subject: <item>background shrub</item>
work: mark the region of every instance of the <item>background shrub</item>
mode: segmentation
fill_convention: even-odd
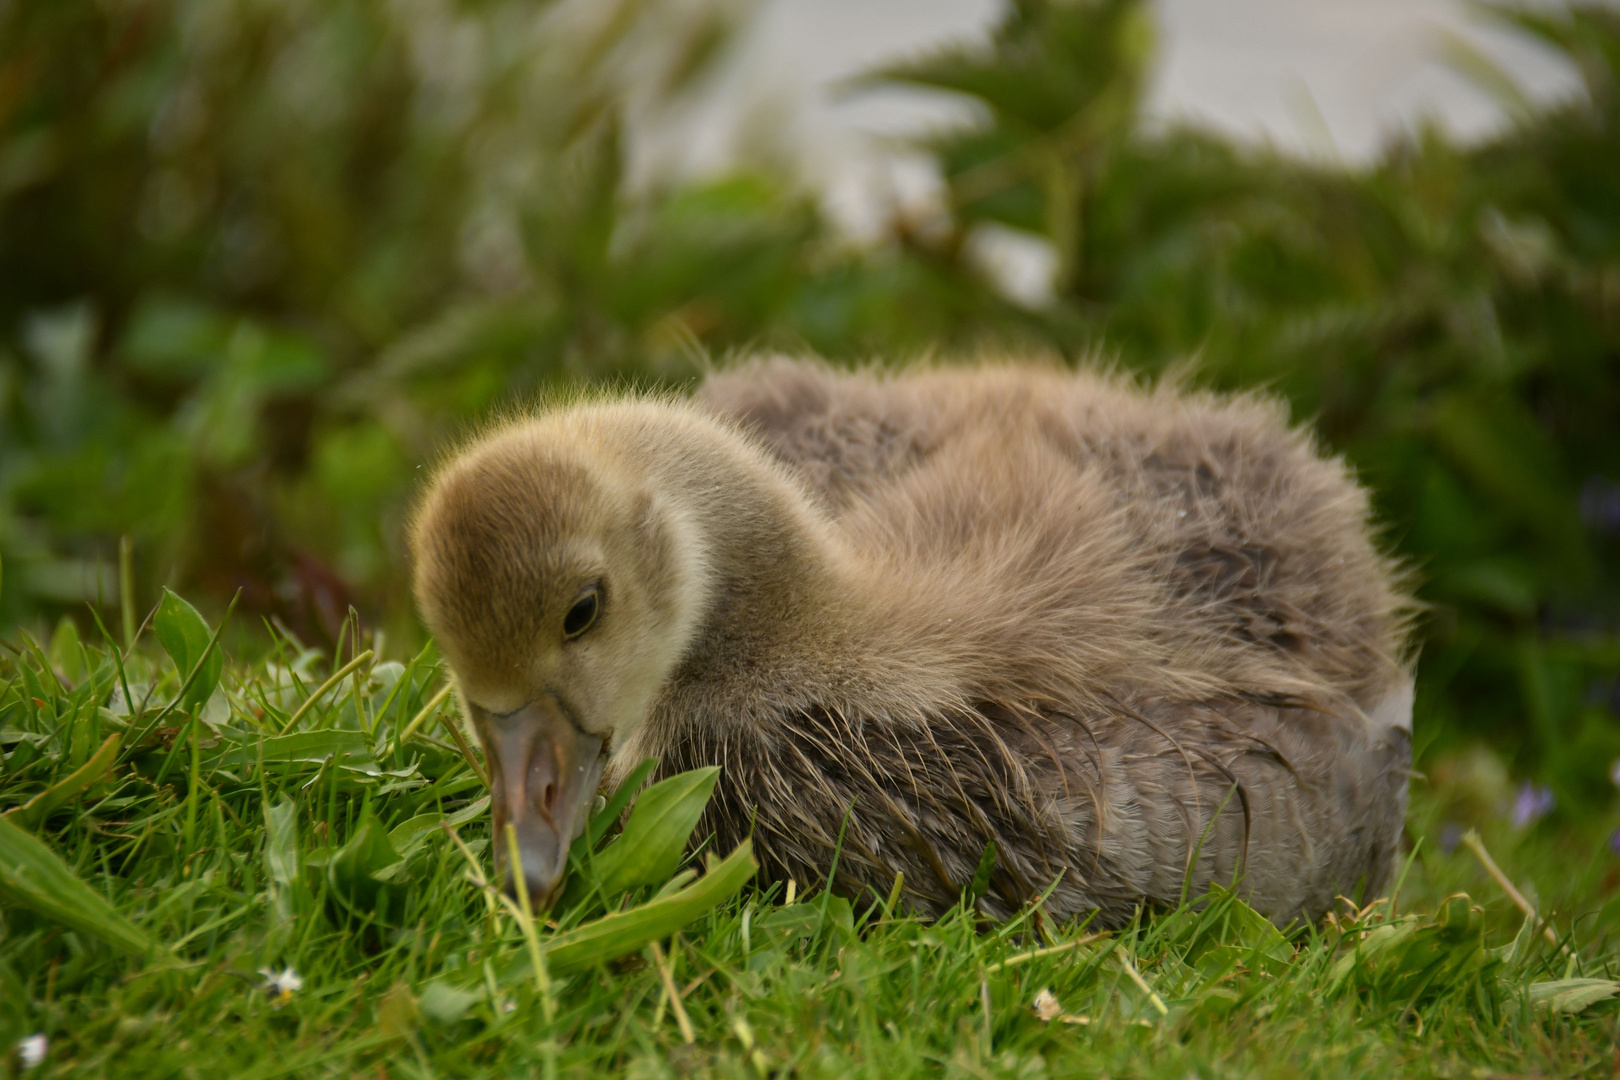
[[[350,606],[400,640],[418,636],[402,583],[401,523],[417,470],[447,435],[492,407],[567,380],[617,378],[678,385],[733,349],[807,348],[846,362],[992,349],[1043,350],[1227,388],[1272,387],[1373,485],[1389,536],[1424,582],[1419,743],[1485,736],[1552,783],[1567,808],[1613,797],[1608,775],[1620,741],[1620,15],[1601,5],[1503,15],[1577,63],[1585,94],[1550,108],[1516,107],[1513,129],[1481,145],[1460,146],[1432,130],[1396,142],[1369,168],[1332,168],[1141,120],[1154,28],[1143,0],[1015,0],[987,48],[941,52],[872,77],[974,98],[982,120],[922,141],[947,181],[948,211],[940,220],[895,219],[885,243],[854,249],[833,232],[798,178],[775,166],[685,185],[628,185],[625,138],[702,82],[744,9],[700,0],[670,4],[420,0],[59,0],[0,8],[0,627],[117,607],[117,544],[132,537],[142,603],[167,583],[283,621],[308,640],[332,640]],[[1040,236],[1058,255],[1052,302],[1033,310],[1008,301],[980,271],[970,253],[985,228]]]

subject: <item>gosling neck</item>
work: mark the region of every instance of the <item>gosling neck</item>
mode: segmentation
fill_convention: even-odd
[[[850,628],[862,622],[851,606],[850,562],[831,523],[787,473],[746,437],[707,419],[691,418],[674,431],[646,434],[639,458],[653,489],[667,499],[666,515],[678,547],[694,553],[688,570],[697,581],[688,592],[696,606],[685,647],[640,733],[625,753],[659,755],[670,739],[690,738],[693,723],[724,727],[818,700],[857,646]]]

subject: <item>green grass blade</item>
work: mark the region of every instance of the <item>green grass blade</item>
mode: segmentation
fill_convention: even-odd
[[[121,734],[116,733],[107,737],[95,753],[81,766],[64,779],[37,795],[28,802],[7,812],[6,816],[25,829],[34,829],[53,812],[70,801],[102,779],[114,763],[122,738]]]
[[[0,817],[0,892],[6,900],[29,908],[41,915],[128,953],[139,955],[162,950],[151,937],[116,911],[103,896],[91,889],[46,844],[5,817]]]

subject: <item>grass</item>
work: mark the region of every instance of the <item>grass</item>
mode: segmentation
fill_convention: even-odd
[[[882,897],[857,905],[801,886],[794,897],[753,884],[695,903],[683,928],[609,963],[532,963],[534,954],[603,927],[588,899],[526,939],[522,918],[484,886],[492,853],[476,759],[458,745],[431,652],[396,660],[380,640],[322,655],[277,632],[255,662],[211,667],[213,633],[172,604],[160,651],[86,646],[67,622],[45,646],[21,635],[0,665],[1,850],[15,854],[37,837],[55,858],[33,878],[14,861],[0,867],[0,1035],[4,1047],[41,1032],[49,1045],[31,1076],[838,1076],[1091,1077],[1612,1075],[1620,1063],[1620,1011],[1604,980],[1620,975],[1616,859],[1602,839],[1615,820],[1516,827],[1489,809],[1476,822],[1506,875],[1544,905],[1555,942],[1535,932],[1466,846],[1438,842],[1479,793],[1476,772],[1447,767],[1445,784],[1417,783],[1409,828],[1413,851],[1396,901],[1281,934],[1230,896],[1148,918],[1115,935],[1023,917],[1001,925],[982,921],[969,901],[932,924],[908,917]],[[703,778],[690,773],[668,805],[702,805]],[[630,902],[671,897],[663,879],[631,884]],[[367,644],[373,656],[332,680]],[[291,967],[302,985],[266,979]]]

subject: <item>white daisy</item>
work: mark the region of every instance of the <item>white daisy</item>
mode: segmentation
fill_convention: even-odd
[[[259,972],[265,979],[264,989],[274,998],[277,1005],[285,1005],[304,985],[304,980],[292,967],[288,966],[278,972],[268,968],[262,968]]]
[[[20,1040],[15,1047],[15,1052],[23,1070],[30,1070],[42,1064],[48,1051],[48,1038],[42,1033],[37,1033]]]

